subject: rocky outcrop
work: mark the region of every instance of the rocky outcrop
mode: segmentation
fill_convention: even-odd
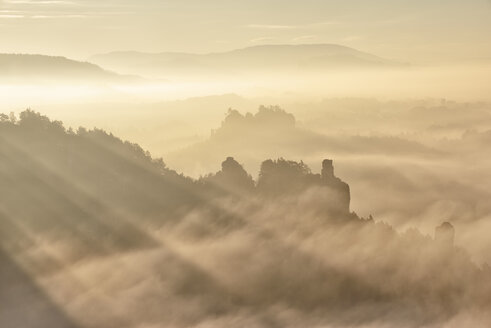
[[[241,164],[236,161],[233,157],[228,157],[221,165],[221,170],[215,174],[206,177],[202,180],[209,191],[216,195],[222,195],[226,194],[239,195],[250,194],[255,189],[255,183],[253,179],[246,171]]]
[[[333,207],[340,211],[340,212],[349,213],[350,209],[350,189],[349,185],[334,175],[333,161],[329,159],[325,159],[322,164],[321,179],[322,185],[328,187],[332,193],[331,202],[335,201],[334,202]]]
[[[440,246],[445,247],[452,248],[454,245],[455,234],[455,230],[452,224],[448,222],[444,222],[439,226],[435,228],[435,240]]]
[[[349,185],[334,175],[333,161],[328,159],[323,161],[321,174],[313,174],[308,166],[301,162],[288,161],[283,159],[276,160],[268,160],[262,163],[257,185],[258,193],[264,196],[281,197],[300,197],[302,193],[308,190],[312,192],[311,197],[322,203],[315,206],[323,215],[334,216],[343,216],[350,213],[350,190]]]
[[[276,160],[267,160],[262,163],[257,183],[253,179],[242,166],[233,157],[229,157],[222,163],[220,172],[203,177],[200,181],[204,192],[207,197],[235,196],[242,197],[258,197],[262,199],[293,201],[300,198],[304,201],[311,202],[311,209],[320,216],[337,217],[344,217],[350,214],[350,189],[349,185],[334,175],[333,161],[329,159],[323,160],[321,174],[313,174],[309,167],[302,162],[289,161],[281,158]]]

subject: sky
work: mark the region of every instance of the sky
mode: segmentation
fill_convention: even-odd
[[[94,54],[125,50],[152,52],[174,51],[201,53],[224,51],[262,44],[334,43],[349,46],[387,58],[414,63],[480,60],[491,59],[491,0],[337,0],[166,0],[0,0],[0,53],[36,53],[67,56],[76,59],[85,59]]]

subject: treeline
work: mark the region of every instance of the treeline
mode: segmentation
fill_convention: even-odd
[[[2,145],[2,178],[6,180],[2,185],[6,189],[13,190],[27,182],[34,182],[34,175],[41,186],[56,184],[53,188],[58,189],[70,188],[82,190],[96,198],[112,202],[118,202],[126,207],[133,207],[139,211],[148,211],[153,208],[153,213],[160,213],[169,207],[190,206],[204,198],[218,196],[235,196],[246,193],[249,197],[255,194],[280,196],[298,192],[316,185],[329,185],[329,181],[311,172],[310,168],[302,162],[296,162],[283,159],[263,161],[257,183],[232,156],[228,158],[222,163],[222,171],[194,180],[167,168],[162,158],[155,159],[138,145],[118,138],[111,134],[99,129],[88,130],[82,127],[75,131],[71,128],[66,129],[60,121],[52,121],[48,118],[31,110],[25,110],[17,118],[13,115],[0,114],[0,141]],[[269,115],[269,110],[260,111],[256,116]],[[336,189],[335,183],[331,181],[331,187]]]

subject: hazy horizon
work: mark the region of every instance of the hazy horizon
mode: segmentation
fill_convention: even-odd
[[[380,0],[375,5],[359,0],[352,0],[343,2],[314,0],[284,3],[276,0],[239,2],[218,0],[208,1],[206,6],[195,0],[189,0],[176,2],[148,0],[136,3],[128,0],[94,1],[88,0],[54,1],[32,0],[28,1],[2,0],[0,4],[1,45],[0,52],[57,55],[83,60],[94,54],[118,51],[211,53],[226,51],[259,44],[285,44],[322,43],[341,44],[371,52],[393,60],[417,64],[431,62],[465,61],[491,59],[491,46],[488,41],[491,9],[491,3],[486,0],[461,1],[455,0],[438,0],[405,2]],[[76,39],[82,42],[69,42]]]

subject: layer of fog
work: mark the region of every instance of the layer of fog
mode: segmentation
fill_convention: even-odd
[[[315,72],[282,70],[231,74],[217,77],[210,75],[174,79],[164,76],[154,79],[137,79],[130,81],[108,81],[95,77],[88,78],[78,81],[67,72],[66,78],[59,74],[54,76],[47,75],[48,83],[43,83],[41,76],[39,81],[33,81],[19,73],[16,77],[16,84],[0,78],[0,90],[2,97],[2,110],[7,106],[21,107],[46,105],[54,103],[119,102],[123,103],[133,100],[139,102],[173,100],[215,94],[237,93],[247,97],[276,97],[285,100],[308,100],[338,97],[372,97],[384,99],[419,98],[431,97],[436,98],[452,97],[452,99],[461,101],[490,100],[488,86],[491,67],[488,62],[449,65],[445,66],[413,66],[394,68],[367,68],[321,69]]]
[[[221,160],[233,155],[256,179],[260,164],[264,159],[282,157],[305,162],[317,173],[323,158],[335,158],[337,175],[351,185],[352,210],[365,218],[372,214],[376,222],[387,222],[402,234],[409,228],[417,228],[425,235],[432,235],[436,225],[449,220],[456,228],[456,244],[469,252],[471,260],[462,254],[455,263],[463,292],[451,296],[450,305],[437,299],[449,297],[445,293],[426,303],[417,297],[402,301],[379,294],[387,276],[393,276],[389,289],[397,290],[413,279],[417,282],[408,289],[428,291],[435,280],[448,282],[456,277],[444,274],[432,254],[431,238],[418,236],[407,243],[371,231],[330,228],[309,215],[307,210],[316,200],[314,192],[256,211],[247,211],[248,204],[224,205],[228,210],[248,220],[247,227],[222,231],[207,221],[209,213],[204,209],[185,214],[177,226],[155,228],[140,222],[134,223],[158,245],[107,256],[83,256],[75,261],[66,254],[66,238],[33,237],[34,243],[20,252],[7,253],[11,261],[54,301],[51,307],[59,307],[71,318],[90,327],[249,326],[265,327],[304,326],[408,326],[449,327],[484,326],[489,323],[480,308],[489,301],[478,292],[487,288],[467,282],[486,280],[475,270],[490,261],[491,245],[486,233],[491,227],[489,148],[491,124],[491,105],[479,100],[489,100],[489,65],[457,67],[408,68],[389,71],[341,72],[318,75],[284,75],[221,77],[217,80],[198,78],[185,82],[170,81],[127,85],[91,83],[73,85],[61,83],[21,85],[4,84],[0,86],[0,112],[19,112],[29,107],[64,121],[67,126],[99,127],[138,144],[156,156],[163,156],[168,167],[195,177],[219,170]],[[254,116],[260,105],[276,104],[296,117],[295,126],[279,127],[272,121],[261,128],[245,126],[220,133],[220,127],[229,107]],[[328,299],[345,300],[351,309],[345,313],[336,308],[335,318],[311,305]],[[374,287],[374,293],[351,295],[345,287],[345,277],[353,277],[365,287]],[[13,291],[29,295],[37,293],[26,287],[14,286]],[[59,270],[44,270],[51,265],[53,255],[61,264]],[[15,317],[14,305],[26,301],[21,297],[6,309]],[[332,268],[342,271],[341,278],[332,275]],[[212,238],[201,236],[216,230]],[[336,282],[328,286],[322,285],[326,280]],[[205,95],[231,93],[223,97]]]
[[[430,234],[404,228],[398,233],[380,219],[397,221],[403,215],[404,227],[416,227],[418,220],[410,220],[419,203],[410,198],[418,194],[423,202],[433,202],[432,194],[443,191],[437,180],[446,178],[437,171],[427,176],[405,166],[393,165],[392,170],[401,169],[392,175],[387,173],[392,162],[380,160],[388,155],[377,155],[378,163],[354,162],[353,182],[347,178],[350,168],[342,152],[336,154],[335,174],[351,184],[353,209],[365,201],[367,206],[387,210],[394,206],[400,211],[385,216],[363,219],[345,209],[334,211],[336,190],[324,185],[325,173],[312,175],[304,164],[282,161],[269,174],[278,175],[271,195],[261,185],[261,177],[266,177],[265,168],[256,185],[239,164],[230,159],[232,172],[208,176],[197,181],[175,174],[136,145],[124,142],[99,130],[65,130],[61,124],[27,110],[18,119],[4,114],[0,118],[1,153],[0,254],[1,261],[0,322],[6,325],[64,327],[250,327],[455,327],[488,325],[490,319],[485,310],[489,303],[491,280],[488,266],[467,253],[478,245],[488,249],[487,236],[476,230],[475,219],[449,218],[456,230],[457,247],[447,238],[433,240],[433,228],[446,219],[438,208],[432,213]],[[328,137],[296,127],[293,116],[278,109],[261,108],[260,115],[244,117],[234,111],[214,137],[223,134],[234,143],[233,133],[244,133],[251,121],[259,132],[269,129],[280,138],[303,137],[324,142]],[[470,205],[467,186],[456,185],[456,200]],[[261,141],[248,134],[252,147]],[[320,166],[320,156],[314,161],[313,170]],[[244,154],[251,150],[236,144]],[[409,153],[413,163],[419,153]],[[425,175],[433,166],[423,165]],[[371,184],[371,189],[362,190],[364,183]],[[439,160],[424,152],[431,162]]]
[[[255,176],[259,165],[264,158],[281,157],[303,160],[315,168],[318,159],[326,156],[335,158],[340,164],[340,173],[351,183],[354,195],[353,209],[363,215],[372,214],[401,228],[410,223],[425,231],[430,231],[436,222],[445,219],[470,221],[477,226],[473,231],[480,232],[488,215],[486,203],[487,173],[486,143],[480,140],[486,137],[485,131],[491,129],[488,104],[476,102],[454,102],[437,99],[378,101],[366,98],[313,100],[306,96],[299,96],[301,91],[275,96],[244,97],[232,95],[196,98],[172,101],[156,101],[158,97],[167,97],[154,89],[150,92],[156,100],[150,100],[141,95],[131,96],[124,92],[113,94],[110,88],[98,94],[78,94],[75,101],[64,88],[59,89],[50,87],[51,94],[43,94],[44,100],[40,102],[30,88],[23,91],[23,104],[12,105],[4,100],[15,92],[9,89],[2,100],[3,112],[31,107],[64,121],[67,125],[75,128],[80,125],[102,128],[122,137],[138,143],[158,156],[162,156],[173,168],[195,177],[218,169],[220,160],[232,154]],[[212,130],[217,130],[229,107],[254,114],[261,104],[277,104],[295,115],[300,133],[287,133],[287,138],[279,136],[270,143],[237,134],[225,147],[219,142],[208,142]],[[471,248],[482,259],[487,251],[485,244]],[[447,79],[449,83],[466,83],[465,79]],[[198,150],[185,153],[179,151],[190,147]],[[203,141],[212,146],[201,148]],[[387,177],[385,184],[377,176]],[[55,101],[57,97],[69,97],[62,100]],[[476,130],[474,134],[466,133],[467,130]],[[229,85],[229,90],[235,89],[235,85]],[[232,142],[242,138],[238,145]],[[356,87],[351,94],[358,94]],[[472,232],[466,237],[472,240]],[[393,87],[398,83],[385,84]],[[244,134],[255,134],[250,130]],[[367,192],[372,199],[368,202]],[[407,85],[401,82],[401,88]]]
[[[292,104],[291,108],[306,121],[285,124],[284,119],[287,114],[252,116],[247,117],[235,112],[219,127],[215,128],[209,139],[165,156],[169,164],[195,176],[217,169],[217,163],[223,156],[232,155],[239,159],[250,172],[258,172],[259,164],[264,157],[282,157],[305,161],[315,169],[319,158],[332,157],[336,159],[339,175],[351,183],[353,196],[353,210],[362,215],[373,214],[376,219],[388,222],[401,229],[412,225],[429,232],[435,224],[443,219],[459,224],[461,231],[459,243],[468,245],[479,260],[489,260],[486,250],[491,246],[482,238],[478,238],[479,243],[475,243],[474,236],[483,234],[491,213],[488,205],[490,176],[487,172],[489,161],[486,141],[489,137],[491,109],[488,103],[464,104],[446,101],[384,102],[364,99],[347,99],[343,100],[329,100],[316,104]]]

